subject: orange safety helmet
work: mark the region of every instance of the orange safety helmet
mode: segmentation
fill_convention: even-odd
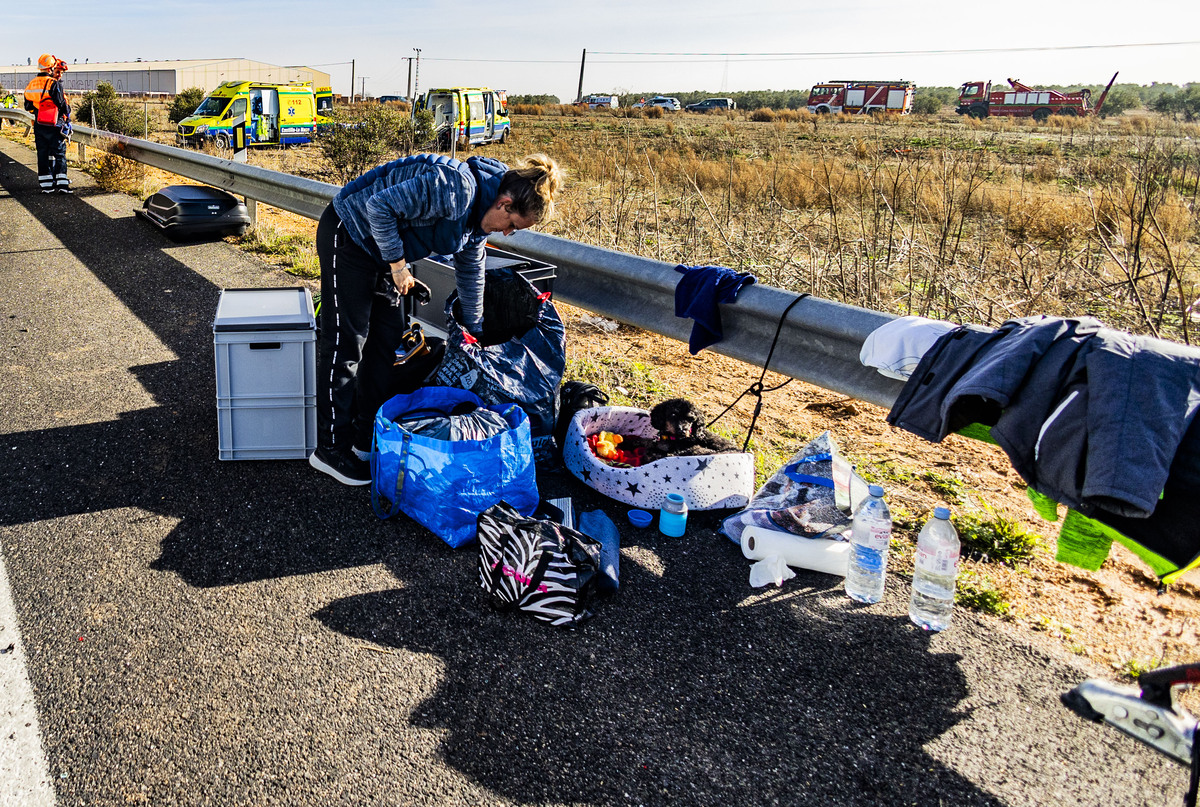
[[[49,71],[53,69],[59,61],[56,57],[48,53],[44,53],[39,57],[38,62],[39,70],[45,71]]]

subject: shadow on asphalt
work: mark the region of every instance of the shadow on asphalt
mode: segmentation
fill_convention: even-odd
[[[379,562],[382,545],[395,535],[395,527],[381,525],[369,509],[366,490],[350,490],[311,470],[305,462],[224,462],[218,461],[212,323],[221,289],[164,250],[180,247],[137,217],[113,219],[77,198],[38,195],[35,175],[21,165],[4,166],[16,200],[27,207],[77,259],[177,356],[177,360],[129,368],[159,406],[122,413],[116,420],[6,435],[14,465],[0,507],[0,523],[15,524],[122,507],[136,507],[180,521],[164,542],[156,569],[175,572],[194,586],[217,586]]]
[[[224,463],[217,460],[211,322],[220,289],[162,250],[173,244],[136,218],[111,219],[77,199],[55,200],[69,206],[70,220],[46,214],[36,194],[21,202],[180,359],[131,368],[158,404],[111,421],[6,435],[14,460],[0,510],[0,523],[15,524],[131,506],[178,520],[152,568],[176,574],[193,586],[211,587],[383,562],[404,587],[336,600],[315,615],[332,630],[379,645],[437,655],[446,665],[442,683],[412,718],[417,725],[445,731],[443,759],[485,788],[522,802],[748,804],[1000,803],[921,749],[964,717],[956,706],[968,693],[955,656],[928,653],[926,640],[901,619],[853,607],[832,577],[804,573],[781,593],[751,594],[745,562],[734,545],[714,533],[718,515],[694,513],[688,539],[668,539],[648,530],[627,536],[620,595],[597,605],[597,617],[578,632],[557,631],[517,615],[492,613],[478,584],[473,551],[453,551],[408,521],[380,523],[369,510],[366,489],[347,490],[298,462]],[[579,510],[603,507],[617,523],[623,509],[569,478],[544,479],[543,495],[573,495]],[[32,189],[36,179],[27,169],[18,181]]]
[[[928,653],[928,641],[902,618],[879,615],[850,603],[836,578],[805,572],[781,591],[755,592],[747,586],[747,565],[734,544],[702,528],[681,541],[646,532],[627,541],[620,594],[597,605],[597,616],[576,632],[557,630],[516,614],[492,612],[478,584],[474,557],[454,557],[455,574],[429,571],[438,560],[418,546],[387,561],[405,588],[354,596],[333,603],[315,615],[332,629],[376,644],[436,656],[446,664],[442,683],[413,715],[414,724],[446,732],[441,749],[445,761],[484,786],[520,803],[647,804],[674,802],[693,804],[996,804],[1000,803],[921,749],[966,716],[955,707],[968,694],[956,655]]]

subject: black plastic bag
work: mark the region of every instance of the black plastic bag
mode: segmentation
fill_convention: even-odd
[[[557,460],[561,461],[567,430],[572,419],[577,412],[583,409],[609,405],[608,395],[593,384],[575,380],[562,383],[559,393],[558,413],[554,433]]]
[[[529,417],[535,463],[542,468],[555,468],[554,434],[557,406],[557,392],[566,365],[564,325],[548,294],[540,294],[532,284],[512,268],[488,270],[485,278],[484,337],[481,342],[469,334],[455,315],[458,310],[457,292],[451,295],[446,305],[448,337],[441,362],[430,380],[432,384],[469,390],[488,404],[516,403]]]

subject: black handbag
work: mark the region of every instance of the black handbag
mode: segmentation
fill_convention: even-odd
[[[477,523],[480,584],[489,595],[492,606],[498,610],[520,609],[538,619],[560,627],[575,627],[593,616],[589,605],[596,595],[600,566],[600,542],[554,521],[523,516],[502,500],[479,515]]]

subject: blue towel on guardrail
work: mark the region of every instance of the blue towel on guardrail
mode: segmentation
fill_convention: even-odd
[[[718,304],[734,302],[742,287],[756,282],[756,278],[748,273],[741,273],[725,267],[715,266],[690,267],[679,265],[675,270],[683,274],[676,287],[675,294],[675,316],[693,319],[695,323],[689,339],[689,352],[694,355],[724,338]]]

